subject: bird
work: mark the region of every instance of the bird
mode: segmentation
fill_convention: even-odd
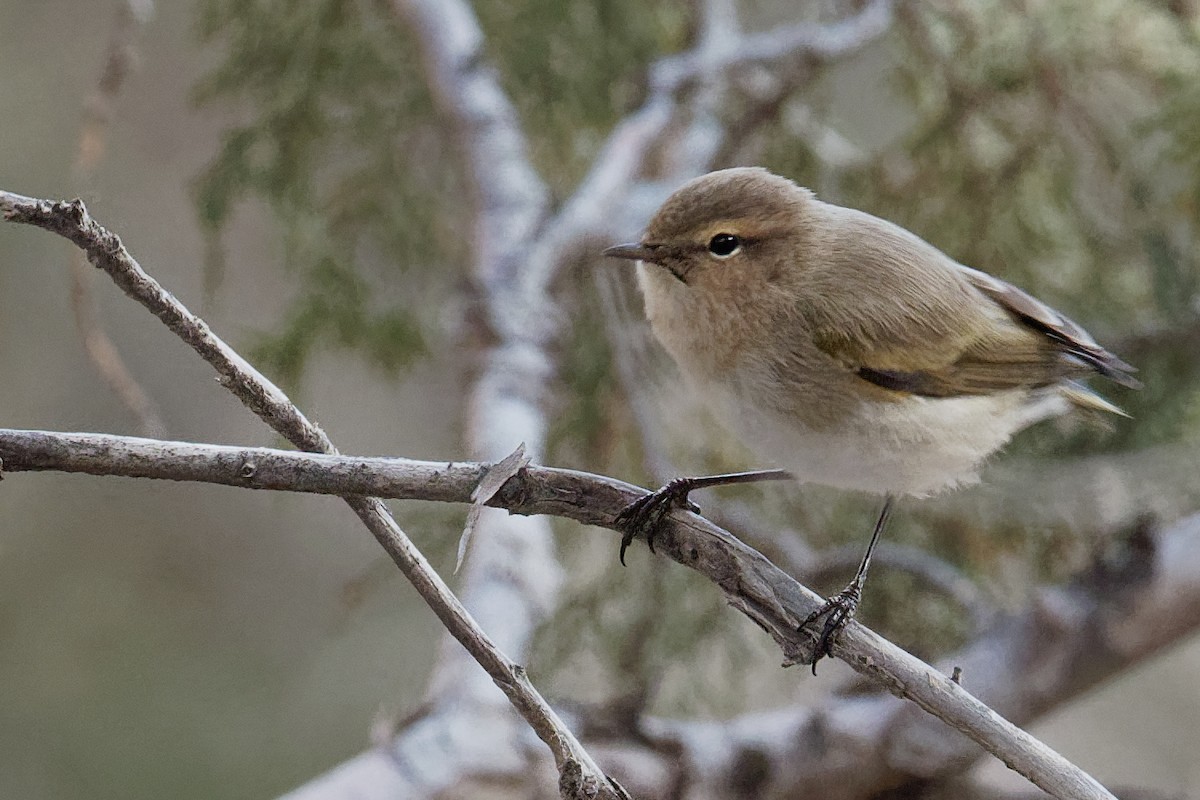
[[[639,242],[608,247],[605,256],[637,262],[637,279],[652,332],[714,415],[757,455],[777,465],[774,469],[675,480],[627,506],[616,519],[623,536],[620,558],[638,532],[653,546],[655,528],[672,508],[696,509],[687,493],[705,486],[784,478],[883,496],[882,509],[853,580],[800,624],[802,629],[825,617],[812,660],[813,671],[858,608],[872,555],[898,497],[926,497],[978,480],[981,465],[1023,428],[1079,408],[1124,415],[1122,410],[1078,381],[1096,374],[1129,388],[1140,388],[1134,368],[1099,345],[1079,324],[1013,285],[958,262],[912,232],[868,213],[822,201],[810,190],[758,166],[709,172],[682,185],[656,210]]]

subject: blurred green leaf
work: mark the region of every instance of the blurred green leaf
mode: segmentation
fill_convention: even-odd
[[[279,331],[263,335],[252,351],[253,357],[289,387],[298,386],[313,350],[328,342],[344,348],[360,350],[373,365],[386,373],[395,374],[425,352],[425,343],[421,332],[408,313],[396,310],[372,311],[366,284],[352,271],[327,258],[315,266],[306,277],[304,293],[292,304]]]

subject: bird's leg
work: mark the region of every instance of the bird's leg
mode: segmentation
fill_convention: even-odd
[[[643,534],[651,551],[654,552],[654,537],[663,519],[670,511],[682,508],[700,514],[700,508],[688,499],[689,493],[695,489],[760,481],[792,479],[791,474],[784,470],[774,469],[694,477],[676,478],[657,490],[647,494],[625,507],[615,518],[615,527],[623,533],[620,549],[620,562],[625,565],[625,550],[639,533]]]
[[[885,499],[883,507],[876,523],[869,543],[854,577],[841,592],[828,598],[822,606],[810,615],[800,624],[799,629],[805,628],[827,614],[811,660],[812,670],[815,677],[817,663],[823,657],[830,654],[830,647],[834,639],[841,630],[853,617],[861,600],[862,592],[873,551],[890,516],[894,503],[894,496],[889,494]]]

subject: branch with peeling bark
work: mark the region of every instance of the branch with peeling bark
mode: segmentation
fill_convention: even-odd
[[[1000,717],[984,700],[1023,723],[1180,638],[1200,624],[1200,516],[1192,516],[1160,535],[1146,528],[1137,531],[1120,554],[1100,562],[1069,586],[1042,590],[1028,612],[1004,619],[944,664],[960,667],[967,683],[981,688],[978,700],[943,672],[920,662],[854,622],[833,651],[860,672],[956,728],[1056,797],[1106,797],[1108,793],[1056,754]],[[720,725],[660,720],[645,723],[651,738],[724,754],[692,765],[714,781],[735,770],[738,754],[770,744],[770,764],[804,764],[804,768],[771,775],[769,796],[817,788],[836,778],[842,796],[853,797],[903,782],[966,768],[979,754],[966,739],[947,739],[910,705],[879,696],[832,699],[819,708],[798,707],[747,716]],[[488,465],[355,457],[149,440],[102,435],[0,430],[0,454],[6,471],[47,470],[214,483],[245,488],[471,503]],[[725,593],[730,603],[772,634],[790,661],[805,661],[811,652],[812,639],[794,625],[821,601],[736,538],[695,515],[680,513],[668,521],[658,551],[704,575]],[[552,514],[611,529],[617,512],[642,491],[603,476],[531,465],[512,475],[487,502],[516,514]],[[876,755],[866,764],[857,759],[847,774],[830,775],[846,760],[827,757],[830,746]],[[1063,657],[1079,662],[1073,668],[1061,669]],[[823,737],[825,752],[807,738]],[[641,746],[627,742],[618,750],[636,750]]]

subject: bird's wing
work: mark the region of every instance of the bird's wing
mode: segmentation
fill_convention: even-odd
[[[1123,386],[1141,389],[1141,383],[1130,373],[1137,372],[1135,368],[1099,345],[1080,325],[1015,286],[982,272],[960,265],[959,269],[967,276],[972,285],[1029,328],[1051,340],[1061,353],[1086,365],[1093,371]]]
[[[873,217],[882,226],[876,230],[878,247],[864,247],[861,241],[835,248],[830,262],[837,270],[856,272],[859,291],[844,299],[839,313],[830,316],[829,294],[819,304],[828,312],[806,315],[816,346],[870,383],[894,391],[933,397],[989,394],[1009,389],[1045,386],[1096,372],[1124,386],[1138,387],[1132,367],[1099,346],[1082,327],[1016,287],[979,271],[963,267],[917,237]],[[897,259],[926,265],[919,277],[884,262]]]
[[[1015,324],[1005,325],[978,335],[957,335],[948,333],[919,348],[888,343],[884,322],[879,339],[850,343],[826,331],[815,331],[814,338],[818,347],[868,382],[889,390],[931,397],[947,397],[988,394],[1011,389],[1045,386],[1089,371],[1086,367],[1070,362],[1048,337]]]

